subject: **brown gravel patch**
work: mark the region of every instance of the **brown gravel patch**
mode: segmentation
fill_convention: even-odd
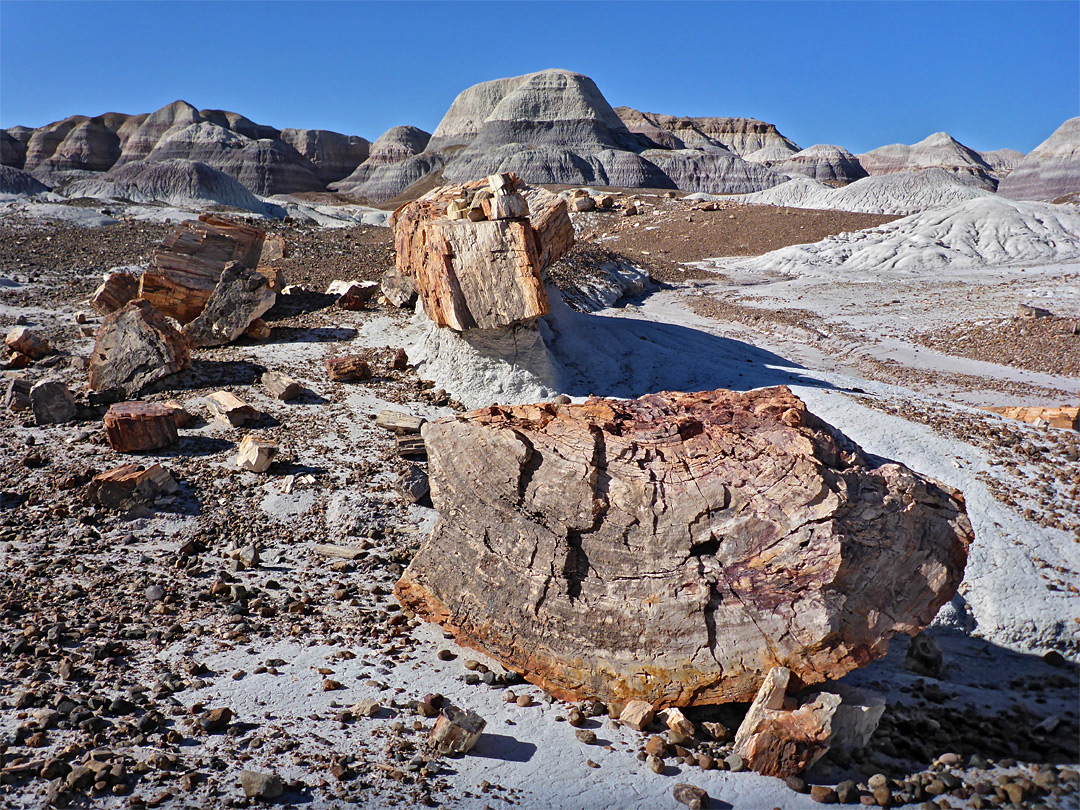
[[[947,328],[916,334],[914,340],[924,346],[955,356],[1005,365],[1045,373],[1080,377],[1080,321],[1055,316],[1035,319],[1017,317],[951,325]]]
[[[392,231],[388,228],[368,226],[334,229],[325,229],[310,225],[276,224],[270,228],[270,232],[284,236],[289,256],[281,263],[286,284],[296,284],[320,293],[334,280],[359,280],[378,281],[386,270],[393,266],[395,259]]]

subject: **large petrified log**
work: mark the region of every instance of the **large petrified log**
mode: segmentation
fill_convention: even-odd
[[[442,186],[397,210],[393,218],[398,271],[414,281],[425,311],[435,324],[459,330],[507,326],[547,314],[550,310],[542,279],[543,270],[558,259],[573,244],[573,231],[564,200],[541,189],[529,189],[513,174],[503,174],[461,185]]]
[[[173,322],[144,299],[137,299],[105,317],[97,332],[89,367],[89,388],[95,391],[115,390],[129,397],[133,397],[150,382],[190,367],[190,351],[187,341]]]
[[[235,261],[248,268],[258,267],[265,234],[262,229],[223,217],[205,214],[196,222],[184,222],[155,250],[149,266],[140,279],[139,297],[146,299],[159,310],[185,324],[195,319],[203,309],[216,287],[227,264]]]
[[[421,431],[429,454],[432,500],[441,517],[394,590],[403,605],[563,699],[647,700],[656,707],[751,700],[770,668],[786,666],[803,685],[836,678],[883,655],[894,632],[916,633],[929,622],[960,584],[972,534],[961,494],[893,462],[876,466],[842,434],[815,418],[789,389],[781,387],[749,392],[662,393],[626,402],[593,398],[580,405],[495,406],[427,423]]]

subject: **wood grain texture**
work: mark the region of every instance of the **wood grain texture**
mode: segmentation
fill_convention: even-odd
[[[190,367],[190,349],[186,339],[173,322],[144,299],[137,299],[105,317],[97,332],[89,367],[89,386],[91,390],[100,391],[115,389],[130,397],[135,395],[150,382]]]
[[[752,700],[768,670],[785,665],[804,685],[838,677],[883,655],[894,632],[918,633],[954,593],[961,580],[972,535],[960,493],[891,462],[876,466],[844,436],[814,417],[786,387],[747,392],[662,393],[628,401],[593,399],[578,405],[495,406],[425,424],[422,433],[428,453],[432,500],[440,519],[395,587],[401,604],[562,699],[645,700],[657,707]]]

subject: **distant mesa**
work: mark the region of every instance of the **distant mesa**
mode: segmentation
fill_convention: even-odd
[[[642,112],[628,107],[618,107],[615,111],[632,132],[644,135],[663,148],[678,149],[688,148],[708,151],[715,148],[725,149],[743,157],[768,147],[780,147],[792,153],[798,152],[800,147],[779,133],[775,125],[751,118],[719,117],[683,117]]]
[[[939,168],[955,175],[973,178],[981,185],[992,192],[997,188],[999,178],[979,153],[961,144],[945,132],[938,132],[913,145],[896,144],[880,147],[858,156],[859,163],[868,174],[875,175]]]
[[[1051,201],[1080,192],[1080,116],[1066,121],[1045,141],[1028,154],[1002,181],[998,191],[1002,196],[1019,200],[1042,200]]]

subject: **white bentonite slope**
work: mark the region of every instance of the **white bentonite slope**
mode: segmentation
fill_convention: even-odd
[[[814,244],[787,247],[746,261],[745,266],[750,269],[793,275],[817,276],[842,274],[846,280],[875,279],[883,273],[919,273],[929,269],[1024,262],[1040,263],[1067,262],[1080,259],[1080,210],[1072,206],[1006,200],[989,194],[948,207],[915,214],[877,228],[832,236]]]
[[[906,215],[932,208],[946,206],[967,200],[990,196],[990,192],[967,179],[958,177],[940,168],[918,171],[902,172],[866,177],[841,188],[834,188],[808,177],[793,177],[790,181],[766,190],[743,195],[739,199],[744,203],[826,210],[839,210],[861,213]]]

